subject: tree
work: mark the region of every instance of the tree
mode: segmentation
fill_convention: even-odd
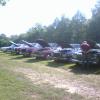
[[[71,23],[72,37],[71,41],[74,42],[80,42],[86,38],[86,32],[87,34],[86,29],[86,19],[79,10],[73,17]]]
[[[96,3],[95,7],[92,12],[92,17],[89,23],[88,30],[88,39],[91,39],[95,41],[100,42],[100,26],[99,28],[100,24],[100,0],[99,0],[97,4]]]
[[[6,4],[8,0],[0,0],[0,5],[5,6],[5,4]]]
[[[37,39],[41,38],[47,40],[49,42],[58,42],[63,41],[69,43],[73,43],[71,42],[75,43],[80,42],[86,38],[87,28],[87,21],[83,15],[79,12],[78,12],[74,15],[76,16],[73,16],[72,20],[69,19],[64,16],[62,16],[62,17],[58,19],[57,17],[52,24],[48,26],[43,26],[39,24],[37,24],[33,27],[29,29],[27,33],[23,34],[21,34],[18,36],[13,37],[12,39],[16,40],[14,41],[16,42],[24,39],[25,40],[30,42],[34,42]]]
[[[31,42],[33,42],[37,39],[40,38],[44,38],[45,28],[45,27],[39,24],[36,24],[34,27],[30,28],[26,34],[27,34],[27,40]]]
[[[5,36],[7,35],[4,34],[0,34],[0,47],[4,46],[8,46],[9,44],[9,38]]]
[[[58,41],[63,41],[61,40],[68,42],[70,42],[70,39],[72,34],[70,32],[70,25],[71,21],[67,18],[64,16],[62,16],[60,22],[59,20],[59,24],[57,26],[56,31],[58,39]]]

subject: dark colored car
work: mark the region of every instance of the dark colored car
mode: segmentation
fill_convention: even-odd
[[[81,52],[80,48],[74,47],[69,44],[66,44],[65,48],[63,48],[60,50],[54,52],[53,57],[55,61],[62,61],[71,62],[75,62],[76,60],[77,55],[80,51]]]
[[[77,64],[88,64],[86,65],[93,64],[100,64],[100,49],[90,49],[87,53],[83,54],[81,51],[81,53],[77,55]]]
[[[59,51],[55,52],[54,51],[53,57],[55,61],[66,61],[70,62],[71,60],[71,63],[73,59],[72,58],[74,53],[72,48],[66,48]]]

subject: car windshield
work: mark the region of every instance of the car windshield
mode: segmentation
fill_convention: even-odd
[[[69,44],[74,48],[80,48],[80,44]]]
[[[13,44],[9,47],[13,48],[14,47],[18,47],[18,46]]]
[[[42,46],[40,44],[36,43],[34,45],[35,48],[42,48]]]

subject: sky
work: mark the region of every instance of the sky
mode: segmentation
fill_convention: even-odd
[[[29,28],[33,27],[36,23],[40,23],[42,25],[47,25],[52,24],[54,20],[57,16],[59,18],[63,15],[64,15],[69,18],[71,18],[78,10],[82,12],[85,16],[87,19],[91,18],[91,10],[94,6],[95,5],[97,0],[9,0],[11,1],[7,2],[7,5],[2,7],[1,5],[0,10],[0,34],[3,33],[7,35],[8,36],[24,33],[26,33],[29,29]]]

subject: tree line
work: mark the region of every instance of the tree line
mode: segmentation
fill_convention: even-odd
[[[13,35],[9,38],[8,39],[5,35],[7,41],[6,42],[10,39],[11,40],[15,42],[20,42],[18,41],[25,40],[31,42],[35,42],[35,40],[40,38],[44,39],[49,42],[62,42],[64,41],[68,43],[80,43],[84,40],[92,40],[97,42],[100,43],[100,0],[99,0],[92,11],[92,15],[91,19],[86,19],[84,15],[79,11],[77,11],[77,12],[72,18],[72,19],[67,18],[64,16],[63,16],[60,18],[56,18],[52,24],[48,26],[42,26],[41,24],[37,24],[33,27],[29,29],[26,33],[23,33],[19,35]],[[1,37],[0,39],[1,41]]]
[[[21,40],[25,40],[30,42],[34,42],[37,39],[41,38],[47,40],[49,42],[57,42],[64,41],[74,43],[81,42],[81,40],[84,40],[86,36],[87,30],[86,31],[87,26],[86,22],[86,18],[78,11],[72,19],[69,19],[64,16],[63,16],[60,18],[56,18],[52,24],[48,26],[42,26],[41,24],[37,24],[33,27],[28,30],[29,31],[23,34],[21,34],[18,36],[15,35],[11,36],[11,39],[16,42],[20,41]]]

